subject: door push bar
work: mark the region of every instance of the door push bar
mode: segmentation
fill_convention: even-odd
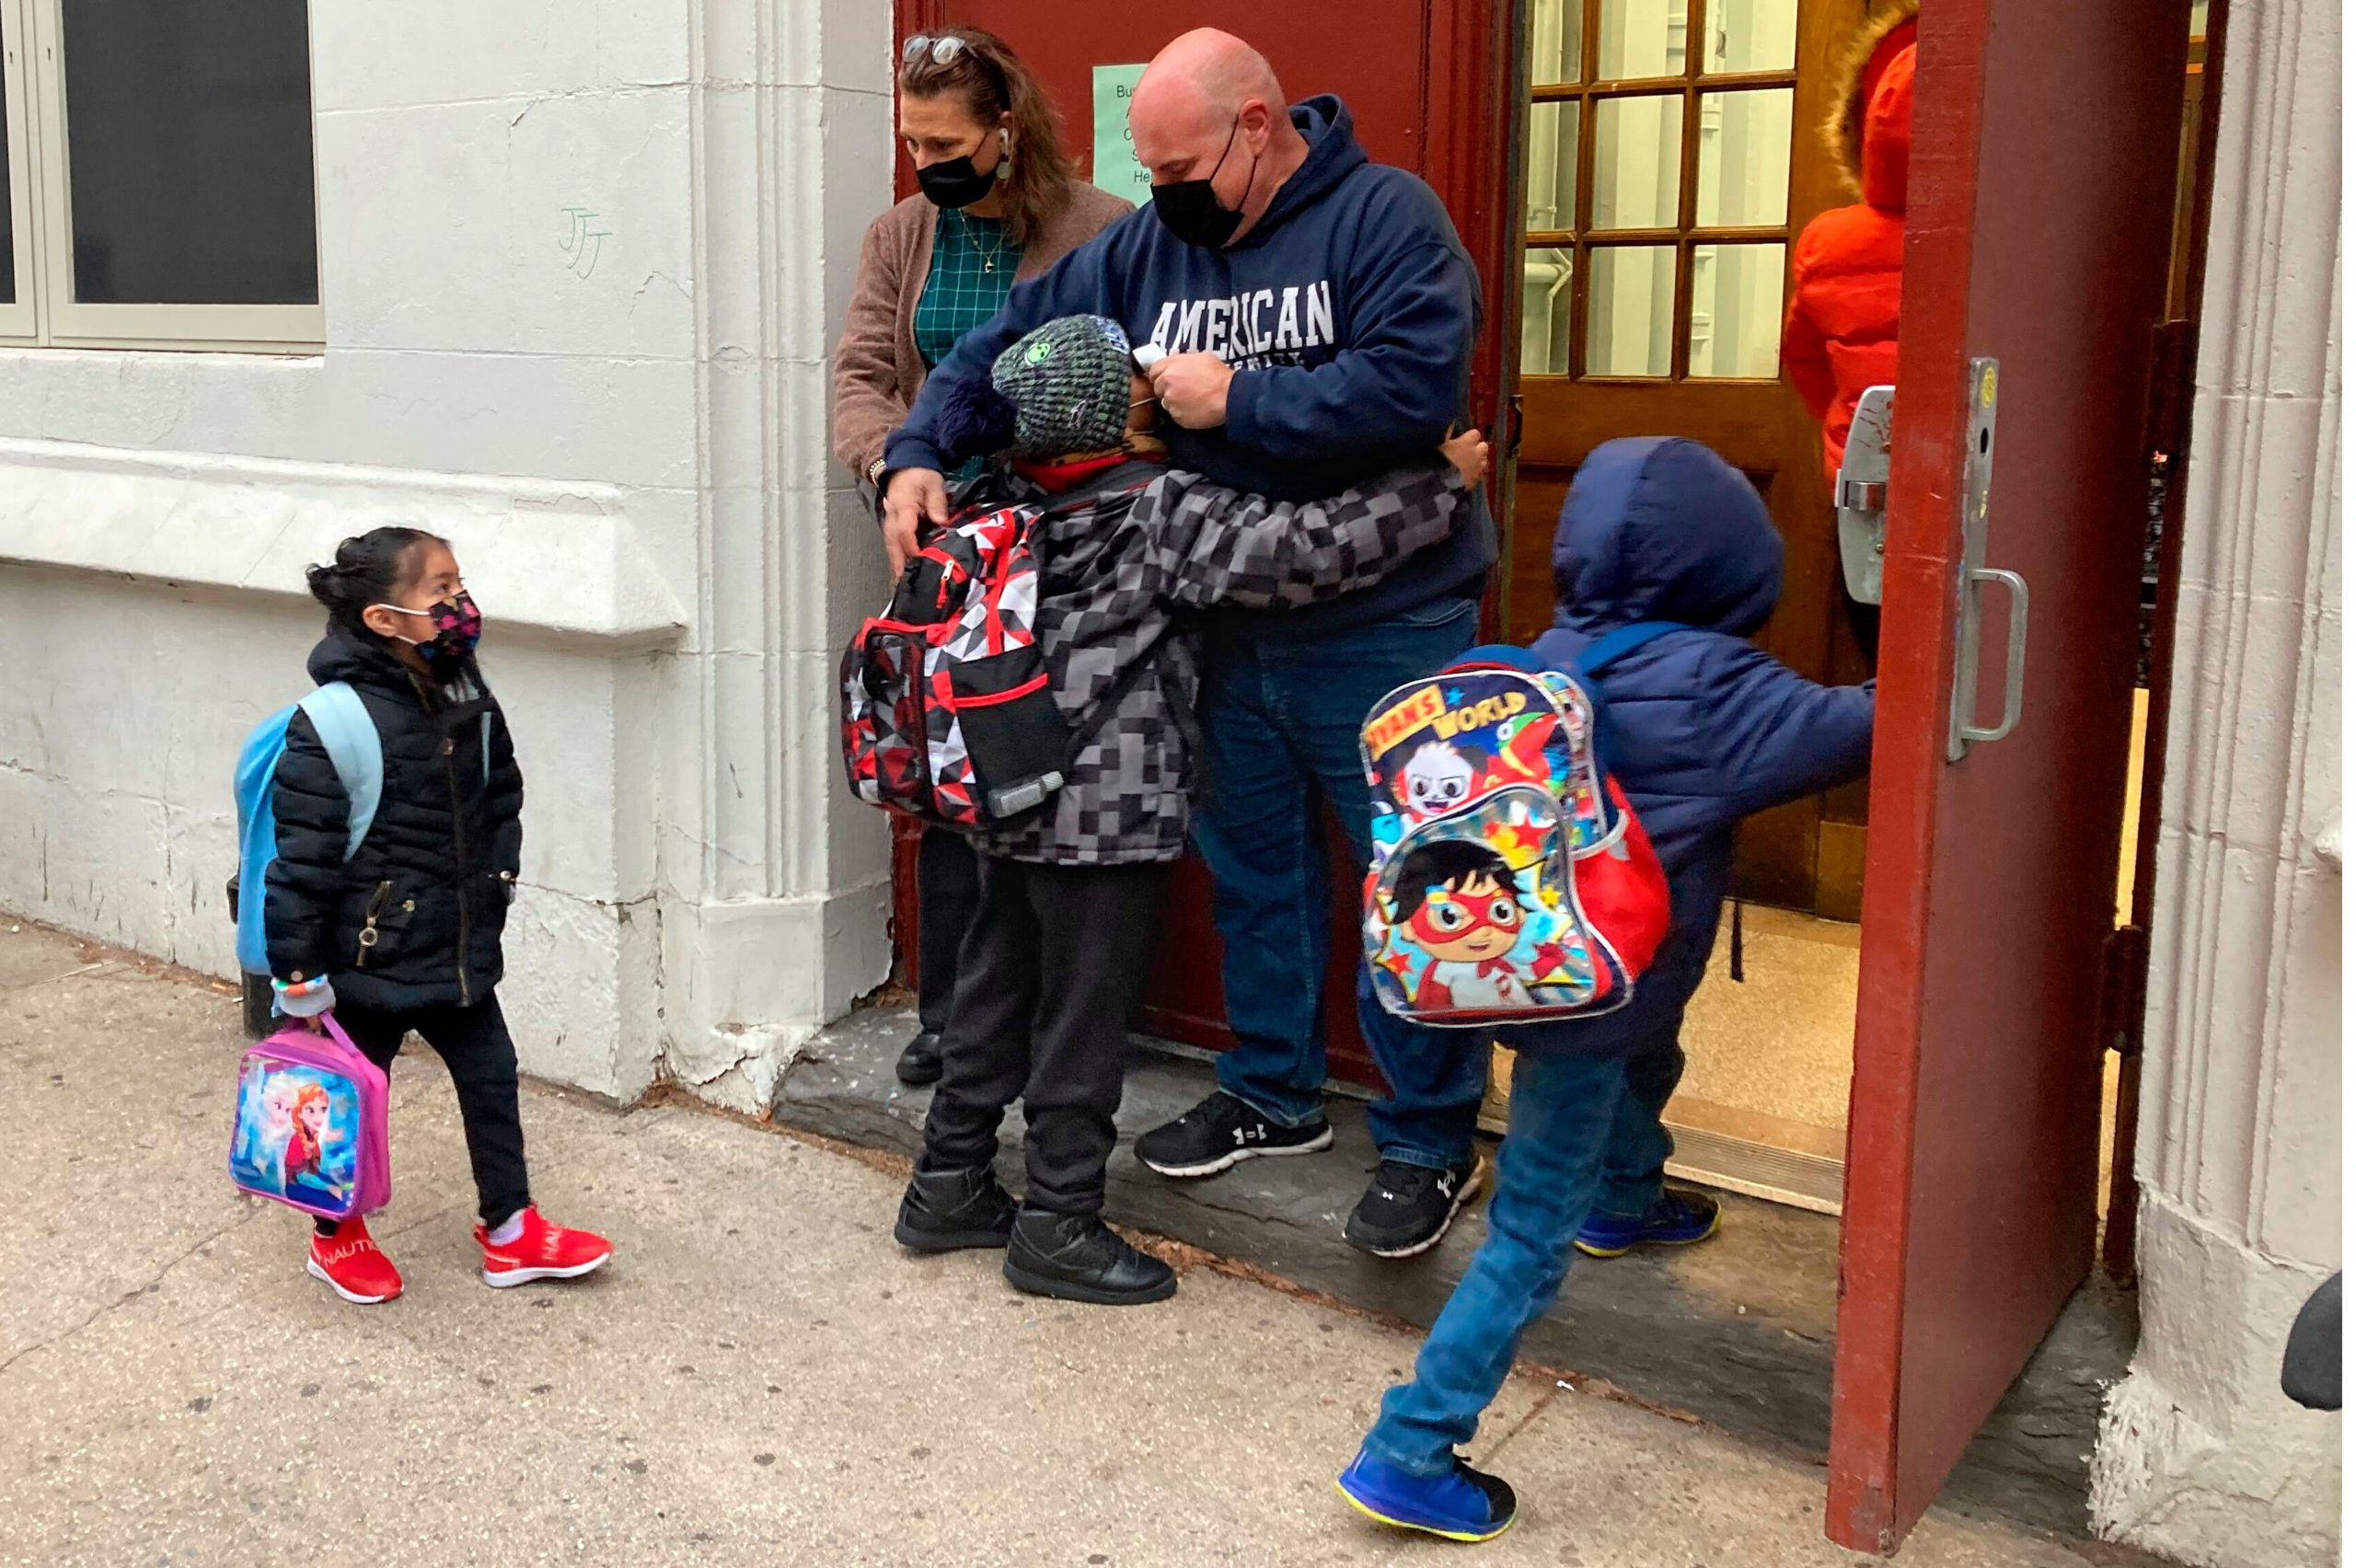
[[[1835,486],[1838,541],[1844,582],[1850,598],[1860,604],[1877,605],[1882,604],[1887,497],[1891,461],[1890,436],[1894,387],[1887,385],[1867,387],[1860,396],[1845,442]]]
[[[1970,744],[1998,742],[2012,733],[2022,716],[2030,590],[2018,572],[1985,565],[1989,495],[1992,480],[1998,369],[1993,358],[1975,358],[1970,362],[1959,559],[1958,567],[1958,637],[1947,746],[1948,761],[1960,761]],[[2003,717],[1997,724],[1986,727],[1978,722],[1981,587],[1999,582],[2008,590],[2010,601]]]

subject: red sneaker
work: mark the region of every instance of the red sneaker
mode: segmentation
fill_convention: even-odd
[[[510,1287],[542,1280],[578,1278],[601,1267],[612,1257],[612,1246],[606,1239],[590,1232],[570,1229],[547,1222],[534,1206],[523,1210],[521,1234],[505,1247],[491,1242],[486,1228],[478,1223],[474,1235],[484,1250],[484,1282],[495,1288]]]
[[[400,1275],[372,1238],[363,1219],[356,1217],[342,1222],[332,1235],[313,1234],[306,1270],[310,1275],[324,1282],[344,1301],[363,1305],[379,1304],[398,1297],[404,1288]]]

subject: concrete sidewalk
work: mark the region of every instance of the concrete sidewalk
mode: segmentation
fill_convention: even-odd
[[[1854,1561],[1820,1540],[1821,1473],[1628,1405],[1518,1378],[1483,1432],[1476,1457],[1510,1477],[1525,1500],[1521,1525],[1490,1548],[1406,1539],[1357,1519],[1329,1484],[1415,1344],[1393,1330],[1194,1266],[1172,1304],[1119,1312],[1040,1302],[1009,1291],[986,1255],[912,1261],[887,1236],[899,1180],[878,1166],[684,1105],[626,1113],[537,1087],[525,1104],[537,1192],[551,1214],[611,1233],[620,1251],[608,1274],[581,1285],[494,1294],[475,1278],[468,1171],[445,1078],[430,1054],[407,1056],[395,1073],[396,1197],[377,1230],[409,1279],[408,1295],[378,1309],[342,1307],[300,1272],[305,1220],[233,1192],[222,1168],[237,1038],[235,1002],[199,984],[0,925],[0,1562],[31,1564],[471,1563],[1149,1564],[1474,1562],[1507,1565],[1825,1565]],[[1904,1563],[2065,1568],[2117,1556],[1990,1523],[1934,1516],[1899,1559]]]

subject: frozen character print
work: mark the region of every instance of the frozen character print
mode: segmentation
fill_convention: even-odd
[[[1533,1000],[1510,958],[1527,915],[1514,874],[1504,858],[1484,845],[1465,839],[1443,839],[1412,848],[1399,871],[1392,922],[1430,962],[1415,994],[1415,1008],[1420,1012],[1530,1009]]]
[[[283,1162],[283,1190],[289,1197],[332,1201],[337,1195],[322,1170],[325,1146],[329,1135],[330,1102],[326,1088],[317,1083],[303,1083],[295,1092],[292,1108],[290,1130]]]
[[[1411,823],[1420,823],[1437,817],[1462,803],[1472,791],[1475,775],[1472,765],[1451,746],[1434,740],[1418,746],[1402,770],[1396,797]]]
[[[240,1129],[241,1156],[253,1170],[263,1172],[274,1159],[282,1159],[293,1130],[295,1086],[283,1075],[271,1075],[264,1078],[259,1094],[262,1112],[260,1125]]]

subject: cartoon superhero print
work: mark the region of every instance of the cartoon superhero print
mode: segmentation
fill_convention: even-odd
[[[1411,849],[1402,866],[1392,922],[1429,961],[1414,1001],[1417,1011],[1528,1009],[1532,1001],[1510,958],[1528,914],[1517,881],[1502,856],[1476,841],[1443,838]]]

